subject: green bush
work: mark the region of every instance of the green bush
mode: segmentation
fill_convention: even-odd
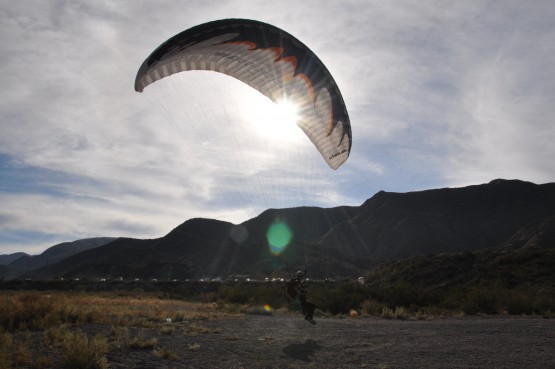
[[[541,289],[528,285],[522,285],[515,288],[508,288],[495,285],[493,286],[475,286],[464,289],[459,289],[452,291],[446,295],[441,304],[442,307],[449,309],[459,309],[468,314],[477,314],[479,313],[492,314],[504,313],[514,315],[519,315],[526,314],[530,315],[537,314],[544,314],[552,310],[555,305],[554,290]]]
[[[345,282],[337,286],[316,285],[309,289],[309,296],[308,300],[314,303],[320,309],[328,312],[332,314],[347,314],[353,309],[358,310],[363,302],[368,296],[368,291],[366,287],[357,282]]]
[[[226,302],[232,304],[245,305],[259,305],[261,306],[267,304],[274,308],[278,308],[286,304],[285,298],[283,290],[279,284],[254,284],[244,283],[246,284],[228,285],[223,286],[217,291],[212,293],[213,295],[212,301]]]
[[[427,289],[413,285],[401,283],[391,284],[378,287],[372,287],[369,292],[373,298],[392,307],[398,306],[413,307],[425,307],[437,304],[441,299],[440,293],[434,289]]]
[[[516,315],[529,314],[527,315],[540,314],[547,314],[555,309],[555,290],[546,288],[541,289],[530,285],[521,285],[516,288],[505,291],[504,298],[502,302],[504,308],[509,314]]]
[[[383,304],[376,300],[371,298],[363,301],[360,307],[361,308],[361,312],[366,315],[371,315],[375,316],[380,315],[385,307],[384,304]]]

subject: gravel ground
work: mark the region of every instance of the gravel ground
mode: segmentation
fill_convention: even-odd
[[[159,330],[142,329],[145,337],[158,336],[157,355],[151,350],[123,349],[107,354],[111,369],[147,368],[225,368],[234,369],[245,368],[379,368],[383,369],[440,368],[482,368],[493,369],[498,368],[555,369],[555,320],[527,317],[498,317],[447,319],[440,319],[428,321],[407,321],[372,318],[338,319],[317,319],[317,325],[311,325],[298,315],[276,314],[271,316],[249,315],[241,319],[200,322],[206,331],[192,334],[178,328],[171,334],[161,334]],[[159,355],[163,351],[172,355]]]

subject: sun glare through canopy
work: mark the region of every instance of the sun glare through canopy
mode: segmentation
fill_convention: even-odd
[[[249,91],[248,96],[249,103],[246,107],[245,115],[249,123],[253,125],[253,130],[268,139],[284,142],[293,142],[302,140],[304,135],[301,129],[297,126],[298,116],[298,107],[292,102],[286,99],[274,103],[268,98],[253,91]]]

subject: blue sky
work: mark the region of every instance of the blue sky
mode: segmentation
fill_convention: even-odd
[[[555,180],[555,42],[555,4],[551,1],[265,1],[110,1],[99,2],[77,1],[3,1],[0,5],[0,187],[0,255],[20,251],[38,253],[59,242],[99,236],[160,237],[189,218],[206,217],[239,223],[270,207],[359,205],[380,190],[399,192],[485,183],[497,178],[520,179],[542,184]],[[142,61],[164,40],[194,25],[222,18],[251,18],[281,27],[301,40],[321,58],[337,81],[349,111],[353,132],[353,146],[349,160],[336,171],[330,170],[300,132],[273,128],[271,123],[277,113],[268,101],[233,79],[195,71],[149,87],[141,94],[134,92],[134,77]]]

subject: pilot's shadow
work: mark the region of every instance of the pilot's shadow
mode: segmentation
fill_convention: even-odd
[[[321,348],[315,340],[309,339],[302,343],[296,343],[285,346],[282,350],[285,355],[294,359],[299,360],[306,362],[311,362],[316,351]]]

